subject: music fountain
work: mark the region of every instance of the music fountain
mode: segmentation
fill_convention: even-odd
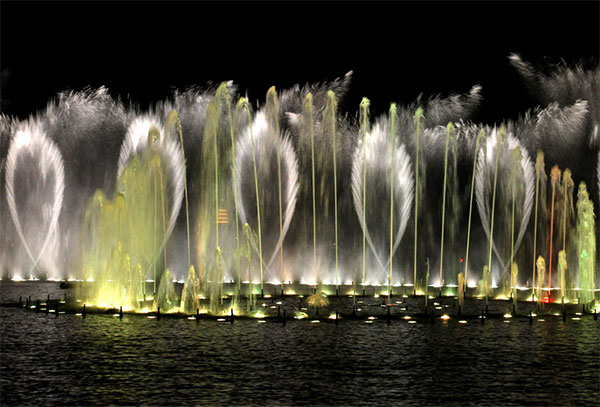
[[[511,62],[543,84],[546,105],[516,120],[490,126],[469,122],[481,99],[478,85],[466,94],[418,101],[408,106],[390,105],[389,111],[373,119],[368,98],[361,102],[355,117],[337,109],[350,83],[350,74],[333,82],[284,90],[268,89],[265,102],[256,108],[228,82],[214,88],[181,92],[147,112],[128,110],[104,90],[64,93],[43,112],[20,123],[2,116],[0,271],[4,285],[24,280],[55,281],[70,292],[64,299],[19,298],[7,305],[64,313],[145,314],[150,317],[175,316],[203,319],[265,318],[284,322],[288,319],[368,319],[380,314],[404,322],[420,317],[447,318],[528,317],[545,314],[595,314],[599,311],[598,232],[595,220],[600,179],[598,147],[598,73],[587,83],[581,71],[565,69],[547,77],[536,73],[516,55]]]

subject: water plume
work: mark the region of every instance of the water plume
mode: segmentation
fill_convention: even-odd
[[[477,171],[477,159],[479,155],[480,146],[485,139],[485,130],[481,128],[476,138],[476,144],[474,149],[473,158],[472,174],[470,190],[469,208],[469,212],[467,228],[467,239],[465,259],[465,265],[464,280],[468,282],[469,261],[470,239],[471,235],[472,217],[473,201],[475,185],[475,178]],[[466,290],[466,283],[464,286]]]
[[[365,136],[365,141],[360,140],[355,153],[352,171],[352,190],[355,210],[369,246],[378,266],[368,270],[366,280],[370,283],[379,283],[387,280],[386,269],[390,266],[389,250],[391,244],[392,259],[401,241],[407,225],[412,204],[414,189],[411,161],[403,145],[399,143],[398,138],[393,136],[391,123],[389,119],[380,119]],[[391,236],[382,231],[389,227],[392,222],[395,233]],[[368,191],[363,191],[363,177],[367,178]],[[392,178],[389,173],[394,161],[394,170]],[[390,195],[393,196],[394,205],[391,206]],[[364,160],[362,157],[364,149]]]
[[[61,154],[55,144],[50,140],[39,122],[33,120],[21,124],[13,135],[6,159],[6,174],[5,185],[8,208],[18,236],[29,260],[19,259],[13,265],[13,277],[25,278],[33,274],[34,268],[38,271],[37,275],[55,279],[61,276],[58,263],[59,246],[59,219],[63,202],[64,184],[64,168]],[[21,272],[26,274],[18,276]]]
[[[180,305],[179,308],[180,312],[186,313],[190,314],[195,312],[198,307],[199,309],[199,299],[201,284],[201,282],[197,274],[194,266],[192,264],[189,268],[181,295]]]
[[[177,296],[175,292],[173,281],[173,275],[167,267],[163,273],[161,277],[160,284],[155,299],[155,307],[156,309],[160,308],[161,312],[170,313],[179,310],[179,302]]]
[[[140,309],[147,297],[145,281],[150,276],[154,281],[153,296],[156,300],[161,271],[167,269],[166,239],[167,235],[167,214],[170,208],[167,193],[167,175],[158,148],[159,130],[153,127],[147,135],[149,147],[128,161],[117,181],[117,192],[111,200],[99,189],[90,200],[87,207],[82,228],[80,248],[81,252],[80,264],[84,279],[94,282],[85,290],[84,297],[105,307],[124,306],[134,309]]]
[[[578,267],[578,279],[577,284],[581,291],[581,303],[588,303],[594,299],[594,287],[596,270],[596,243],[594,206],[589,197],[585,183],[581,182],[579,186],[577,206],[577,250],[579,258]]]
[[[509,245],[503,242],[509,237],[509,232],[501,229],[498,237],[492,233],[494,225],[493,220],[494,215],[493,202],[493,182],[498,179],[502,181],[511,178],[502,175],[510,175],[512,161],[509,155],[517,147],[521,150],[520,169],[516,177],[517,189],[514,194],[517,204],[517,212],[515,217],[520,220],[517,237],[514,242],[514,253],[517,253],[525,233],[531,213],[535,192],[534,179],[534,169],[527,152],[512,134],[507,134],[504,142],[499,131],[494,127],[486,141],[484,149],[479,153],[476,180],[476,202],[484,231],[490,242],[490,258],[493,250],[500,267],[498,277],[502,278],[511,262],[506,249]],[[510,188],[503,188],[500,192],[498,210],[503,219],[508,217],[511,199],[502,191],[510,191]],[[493,166],[497,166],[497,176]],[[492,206],[489,201],[492,194]],[[491,270],[491,259],[488,265]],[[504,228],[509,226],[504,222]]]
[[[537,280],[532,284],[536,289],[536,294],[535,299],[539,303],[542,299],[542,291],[544,287],[545,283],[545,260],[542,256],[538,256],[536,263],[537,271]]]
[[[169,209],[167,226],[164,238],[161,244],[161,250],[173,230],[180,211],[185,189],[185,169],[184,160],[181,153],[181,146],[171,126],[164,128],[159,118],[143,115],[134,119],[131,123],[126,134],[120,153],[118,164],[118,176],[121,176],[127,164],[133,157],[141,155],[148,149],[155,148],[157,153],[161,158],[160,162],[164,167],[165,181],[169,199]],[[154,140],[147,136],[154,128],[157,132]],[[149,141],[154,142],[154,146],[150,145]]]
[[[553,244],[554,232],[555,204],[555,200],[557,185],[560,189],[561,176],[561,172],[559,168],[555,165],[551,171],[551,182],[552,192],[551,199],[550,222],[550,240],[548,262],[548,267],[549,273],[548,284],[550,288],[552,285],[552,276],[553,254],[554,245]]]
[[[537,246],[545,247],[545,228],[547,217],[547,197],[546,193],[547,177],[545,172],[544,155],[543,151],[538,151],[537,154],[535,166],[536,179],[535,202],[534,228],[533,245],[532,278],[532,297],[535,298],[536,268],[536,257],[539,256]],[[541,232],[538,235],[538,226]]]
[[[440,245],[440,262],[439,285],[442,286],[444,281],[443,277],[444,239],[446,233],[448,233],[450,242],[454,243],[457,239],[459,215],[458,188],[457,159],[456,134],[454,125],[451,121],[447,126],[446,131],[446,135],[444,161],[444,174],[442,200],[442,215]],[[459,272],[455,269],[458,263],[456,260],[456,249],[449,250],[449,255],[453,255],[453,259],[451,259],[449,268],[453,269],[453,276]],[[448,198],[448,232],[445,228],[446,218],[446,201]]]
[[[262,231],[262,248],[270,248],[271,254],[265,264],[267,281],[278,280],[282,277],[271,268],[281,248],[292,219],[296,203],[298,187],[298,172],[296,155],[291,142],[287,134],[282,136],[276,133],[269,123],[264,112],[259,111],[255,117],[251,125],[239,139],[237,149],[238,153],[236,162],[238,209],[241,222],[249,224],[254,230],[258,228],[256,205],[257,200],[254,180],[245,174],[253,174],[254,170],[253,152],[254,152],[258,183],[258,197],[262,214],[277,214],[279,204],[278,189],[272,187],[278,183],[277,162],[277,147],[280,143],[283,221],[280,229],[279,220],[272,216],[262,217],[260,227]],[[288,279],[288,275],[283,278]]]
[[[566,272],[568,268],[567,262],[567,258],[565,250],[561,250],[558,255],[558,280],[561,294],[560,298],[562,303],[564,303],[566,295]]]

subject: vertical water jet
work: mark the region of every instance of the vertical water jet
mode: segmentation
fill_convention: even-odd
[[[454,125],[451,121],[446,128],[445,150],[444,157],[444,179],[443,183],[442,206],[442,216],[440,244],[440,261],[439,280],[440,292],[442,291],[443,281],[443,266],[444,244],[445,221],[446,203],[447,177],[448,165],[448,155],[451,135],[454,134],[455,129]]]
[[[281,142],[278,115],[278,108],[277,93],[274,86],[268,89],[266,100],[266,107],[265,107],[267,119],[274,130],[277,138],[277,155],[278,187],[279,209],[279,221],[280,243],[280,271],[281,287],[283,290],[284,278],[283,245],[283,220],[282,197],[281,172]]]
[[[581,289],[581,303],[586,304],[594,299],[595,278],[596,266],[596,248],[595,217],[593,203],[590,199],[585,182],[581,182],[579,186],[577,206],[577,228],[576,232],[577,236],[578,270],[577,286]]]
[[[421,198],[424,192],[424,187],[420,184],[421,179],[425,174],[425,168],[424,155],[421,151],[420,146],[420,141],[424,119],[423,110],[422,108],[418,108],[415,113],[414,118],[414,123],[416,127],[415,132],[415,198],[414,221],[414,249],[413,282],[414,288],[413,293],[416,297],[417,288],[418,260],[418,220],[419,206],[421,202]],[[428,280],[425,283],[425,292],[427,289]],[[427,293],[424,294],[427,298]]]
[[[556,190],[557,184],[560,188],[561,176],[561,172],[558,166],[556,164],[551,171],[551,183],[552,191],[551,200],[550,223],[550,244],[549,249],[548,268],[549,272],[548,285],[551,289],[552,285],[552,274],[553,252],[553,246],[554,224],[554,214],[555,200]]]
[[[568,268],[565,249],[558,252],[558,280],[561,294],[560,299],[561,297],[561,303],[565,303],[566,285],[566,272]]]
[[[366,137],[369,130],[369,111],[370,103],[369,99],[363,97],[362,102],[361,100],[359,111],[360,133],[360,138],[362,141],[362,152],[363,172],[362,177],[363,183],[362,196],[363,218],[366,218],[366,193],[367,195],[366,180]],[[364,292],[366,281],[366,232],[363,227],[362,240],[362,282],[363,290]]]
[[[311,172],[312,204],[313,236],[313,264],[314,282],[316,287],[318,283],[317,260],[317,247],[316,238],[317,234],[316,225],[316,201],[315,168],[315,157],[314,134],[314,124],[313,105],[312,94],[308,93],[303,101],[302,112],[302,130],[304,134],[308,133],[310,135],[311,155]]]
[[[496,154],[495,160],[494,171],[494,175],[493,190],[492,199],[490,231],[489,241],[488,262],[488,271],[491,275],[491,270],[493,243],[494,221],[495,208],[496,198],[496,193],[498,173],[498,166],[499,158],[500,154]],[[504,143],[504,139],[506,135],[504,127],[500,127],[498,134],[497,145],[501,145]],[[486,289],[485,299],[487,305],[488,301],[488,289]]]
[[[389,274],[387,279],[388,281],[388,301],[391,305],[392,281],[393,276],[394,232],[394,179],[396,175],[395,172],[395,149],[396,143],[397,121],[397,115],[396,104],[392,103],[389,110],[390,122],[389,130],[390,132],[390,152],[391,156],[390,165],[390,225],[389,229],[390,233],[389,258]]]
[[[252,124],[251,126],[252,120],[251,115],[247,100],[244,98],[240,98],[236,106],[236,115],[240,120],[245,113],[247,120],[248,131],[251,143],[252,159],[255,192],[256,210],[257,221],[258,239],[259,269],[260,271],[260,286],[262,292],[264,289],[263,254],[262,253],[262,237],[261,214],[260,199],[257,168],[256,157],[256,150]]]
[[[535,292],[536,280],[536,272],[537,266],[536,257],[538,256],[537,251],[538,227],[538,223],[539,203],[542,202],[542,218],[545,219],[546,211],[546,189],[547,177],[545,171],[544,154],[540,149],[537,153],[535,168],[536,176],[535,209],[534,222],[533,254],[532,269],[532,300],[535,301],[536,291]]]
[[[465,259],[465,269],[464,278],[465,282],[464,286],[466,291],[466,289],[468,282],[469,260],[470,239],[471,233],[471,227],[473,200],[475,184],[475,178],[477,165],[477,161],[481,142],[485,139],[485,130],[481,129],[478,134],[476,138],[476,143],[474,152],[473,157],[473,163],[471,183],[470,193],[469,208],[469,215],[467,229],[467,239]]]
[[[542,293],[543,287],[545,280],[545,259],[541,256],[539,256],[536,262],[537,272],[537,281],[535,285],[537,284],[536,291],[537,303],[539,304],[542,298]]]
[[[333,193],[334,199],[334,217],[335,239],[335,269],[336,291],[339,286],[339,264],[338,219],[338,201],[337,178],[337,154],[338,154],[336,126],[337,104],[334,91],[328,91],[325,109],[323,113],[322,127],[323,131],[323,135],[325,139],[331,137],[333,145],[333,183],[334,189]]]

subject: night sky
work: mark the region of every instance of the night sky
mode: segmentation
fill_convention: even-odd
[[[353,87],[340,109],[354,114],[362,97],[370,97],[374,114],[385,112],[390,102],[410,103],[420,92],[426,95],[467,92],[473,84],[482,84],[484,101],[477,120],[487,123],[499,122],[504,118],[514,118],[536,103],[525,94],[523,85],[506,60],[510,52],[518,52],[527,60],[542,66],[562,61],[597,63],[599,53],[598,2],[462,3],[294,3],[156,3],[152,2],[112,3],[19,3],[3,1],[1,7],[2,112],[23,118],[44,106],[58,91],[106,85],[113,95],[147,108],[151,102],[168,97],[173,89],[232,79],[253,101],[262,100],[271,84],[283,89],[293,84],[334,79],[350,70],[354,71]]]

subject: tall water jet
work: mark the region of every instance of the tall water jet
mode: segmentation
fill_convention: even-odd
[[[487,272],[491,274],[492,262],[493,237],[494,225],[494,219],[496,198],[496,194],[498,174],[498,166],[499,158],[500,154],[496,154],[495,160],[494,171],[493,191],[492,196],[491,217],[490,224],[489,241],[488,264],[488,268]],[[501,147],[504,142],[505,131],[503,127],[501,127],[498,136],[498,143]],[[486,284],[485,296],[486,304],[488,303],[488,299],[489,287],[488,280],[484,274],[484,280]]]
[[[331,138],[333,146],[332,150],[333,158],[333,185],[334,207],[334,219],[335,241],[335,277],[336,291],[338,290],[339,282],[339,265],[338,220],[338,200],[337,177],[337,160],[338,150],[336,129],[337,113],[337,102],[333,91],[328,91],[327,94],[326,106],[323,115],[323,119],[321,124],[323,136],[326,139]]]
[[[316,288],[318,282],[317,259],[317,237],[316,214],[316,197],[315,174],[314,122],[313,107],[312,94],[308,93],[303,101],[301,130],[304,135],[308,134],[310,139],[311,151],[311,179],[312,201],[313,238],[313,268],[315,287]]]
[[[360,132],[359,137],[362,142],[362,163],[363,167],[362,182],[363,180],[362,189],[362,198],[363,218],[366,218],[366,196],[367,192],[366,175],[366,136],[370,129],[370,123],[369,114],[370,103],[369,99],[363,97],[359,109],[359,128]],[[364,229],[362,231],[362,282],[363,290],[364,292],[366,281],[366,233]]]
[[[420,140],[422,136],[424,116],[422,108],[418,108],[415,113],[414,117],[415,129],[415,193],[414,220],[414,245],[413,286],[413,296],[417,294],[418,254],[418,214],[425,188],[425,158],[424,153],[420,148]],[[428,281],[424,281],[425,292],[427,288]],[[427,293],[425,293],[425,297],[427,298]]]
[[[17,254],[13,264],[12,278],[59,278],[60,274],[57,262],[59,239],[58,221],[62,206],[64,189],[64,168],[61,154],[55,145],[46,135],[40,124],[33,120],[20,125],[16,130],[7,153],[5,183],[6,197],[10,214],[17,234],[21,242],[22,255]]]
[[[581,289],[580,294],[581,302],[586,304],[594,299],[594,289],[596,266],[596,246],[595,223],[595,217],[593,203],[590,199],[587,190],[586,184],[582,181],[579,185],[577,208],[577,251],[579,259],[579,263],[577,287]]]
[[[546,199],[546,194],[547,176],[545,172],[544,155],[543,151],[538,151],[536,156],[535,171],[536,176],[535,203],[534,230],[533,244],[532,279],[532,300],[535,300],[536,293],[535,289],[536,283],[536,274],[537,264],[536,259],[538,255],[537,247],[538,233],[538,224],[545,225],[545,220],[547,216]],[[543,229],[539,236],[544,237]],[[541,211],[539,207],[541,201]],[[541,217],[541,222],[537,219]]]
[[[393,258],[398,248],[407,225],[414,192],[410,158],[397,137],[392,137],[395,126],[392,119],[383,118],[379,120],[364,138],[365,145],[361,139],[355,150],[351,176],[354,207],[367,242],[373,254],[374,266],[369,269],[366,281],[373,284],[389,280]],[[368,190],[363,192],[364,176],[367,180]],[[392,234],[384,233],[388,226],[392,224]],[[394,143],[390,150],[390,141]],[[391,108],[391,115],[396,112]]]
[[[283,242],[283,218],[282,195],[281,153],[281,145],[280,130],[278,116],[278,108],[277,93],[274,86],[268,90],[266,98],[266,105],[265,109],[266,113],[266,117],[271,127],[277,136],[276,140],[277,164],[277,183],[278,187],[279,217],[280,263],[280,276],[281,288],[283,291],[284,277]]]
[[[548,263],[549,276],[548,281],[548,286],[552,288],[552,274],[553,252],[553,246],[554,224],[554,217],[555,199],[557,184],[560,189],[561,176],[561,172],[559,168],[555,165],[551,171],[551,183],[552,191],[551,200],[550,223],[550,235],[549,237],[550,241]]]
[[[239,225],[229,219],[235,215],[235,208],[237,204],[235,200],[236,191],[233,155],[236,150],[232,145],[235,140],[230,104],[229,94],[226,86],[221,85],[206,110],[200,167],[200,188],[202,194],[199,200],[197,231],[197,250],[200,274],[208,273],[208,278],[201,278],[204,283],[211,285],[210,292],[221,292],[224,277],[230,280],[240,273],[239,266],[234,260],[239,247]],[[211,298],[211,305],[215,300],[220,304],[220,298]]]
[[[571,218],[574,213],[573,198],[574,186],[575,186],[570,169],[566,168],[563,174],[562,183],[562,191],[563,195],[562,206],[562,250],[566,252],[567,246],[567,231],[571,224]]]
[[[514,241],[515,219],[515,210],[516,196],[517,192],[516,190],[517,186],[516,183],[517,175],[519,171],[520,167],[520,162],[522,158],[520,149],[517,145],[512,151],[511,175],[511,243],[510,260],[511,268],[514,261]]]
[[[469,215],[467,229],[467,239],[465,259],[465,265],[464,280],[468,283],[469,260],[469,256],[472,216],[473,201],[475,185],[475,178],[477,166],[477,161],[479,154],[480,147],[481,143],[485,140],[485,130],[481,129],[478,134],[476,138],[476,143],[473,156],[473,162],[471,184],[470,190],[469,209]],[[467,284],[465,284],[464,288],[466,291]]]
[[[231,146],[230,156],[232,165],[235,165],[236,159],[236,137],[231,104],[231,97],[226,82],[223,82],[217,90],[215,97],[216,100],[222,100],[225,106],[227,119],[229,131]],[[237,200],[236,183],[236,175],[235,171],[231,171],[233,195],[234,197],[233,201],[234,205],[235,221],[235,230],[236,248],[239,248],[240,243],[239,234],[239,218],[237,206],[238,198]]]
[[[456,134],[454,125],[451,121],[446,128],[446,134],[444,160],[444,175],[442,199],[442,215],[440,245],[440,267],[439,280],[440,294],[444,281],[443,277],[444,255],[444,236],[448,232],[452,247],[456,239],[458,230],[457,225],[459,213],[458,208],[458,186],[457,163]],[[445,227],[447,210],[449,213],[449,226],[447,231]],[[451,269],[455,269],[457,262],[450,260]],[[446,202],[448,197],[449,204],[447,208]],[[450,252],[455,253],[455,249]],[[449,161],[451,161],[449,170]],[[451,156],[449,160],[449,152]]]
[[[165,128],[167,132],[174,132],[178,133],[181,150],[182,163],[185,169],[186,167],[185,152],[181,121],[177,111],[173,111],[169,114]],[[189,209],[189,205],[186,170],[183,173],[184,194],[186,213],[186,226],[187,248],[188,270],[188,276],[190,271],[195,275],[195,270],[191,270],[192,267],[191,254],[190,218]]]
[[[397,128],[397,112],[395,104],[391,104],[389,113],[390,121],[390,149],[391,153],[390,172],[390,216],[389,229],[390,233],[389,256],[389,274],[387,279],[388,283],[388,302],[391,303],[392,282],[393,274],[393,256],[394,252],[393,248],[394,244],[394,193],[395,161],[393,152],[395,148]]]

